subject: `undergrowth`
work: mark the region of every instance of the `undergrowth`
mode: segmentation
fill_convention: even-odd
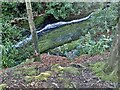
[[[89,28],[86,25],[86,29],[81,31],[85,34],[81,34],[79,42],[76,43],[78,44],[73,44],[76,46],[69,45],[78,50],[77,51],[76,53],[79,55],[84,54],[88,54],[93,55],[101,53],[110,48],[111,43],[113,35],[114,34],[107,35],[103,35],[106,33],[114,33],[117,15],[116,16],[117,10],[117,8],[115,3],[113,3],[107,8],[103,10],[101,5],[101,8],[95,11],[93,16],[90,20],[92,21],[88,23]],[[29,55],[31,55],[31,52],[26,51],[26,53],[22,54],[24,53],[21,51],[17,52],[19,51],[11,46],[13,45],[22,40],[23,40],[24,37],[22,36],[22,32],[24,32],[15,26],[10,25],[10,21],[17,17],[25,17],[26,15],[26,13],[25,8],[23,9],[25,6],[25,3],[2,3],[2,12],[2,45],[0,46],[2,50],[2,59],[0,62],[2,62],[0,66],[5,67],[11,67],[16,65],[20,63],[25,60],[24,58]],[[69,3],[49,3],[45,4],[46,8],[46,10],[43,10],[44,7],[42,3],[32,3],[33,9],[33,11],[37,11],[36,13],[42,14],[40,13],[52,14],[55,18],[59,19],[60,18],[65,18],[69,17],[69,16],[73,10],[75,14],[81,13],[77,11],[79,7],[79,10],[84,8],[87,12],[91,6],[86,7],[88,4],[83,3],[85,4],[81,6],[78,4],[80,3],[76,4],[80,6],[78,7],[74,7],[74,10],[70,8],[73,7],[73,4]],[[66,47],[68,46],[64,47],[62,52],[65,56],[69,56],[68,53],[69,50],[67,51],[70,47]],[[97,38],[92,36],[97,35],[98,35]],[[21,7],[22,4],[23,6],[24,7]],[[61,47],[60,50],[62,50]],[[17,54],[20,53],[20,55]],[[102,32],[101,34],[99,33]],[[66,11],[68,12],[65,12]],[[23,14],[20,14],[21,13]],[[95,38],[97,39],[94,39]]]
[[[118,82],[118,76],[116,74],[116,72],[115,74],[113,70],[113,72],[106,73],[108,72],[104,72],[104,70],[106,63],[104,62],[97,62],[93,64],[90,64],[90,67],[94,74],[103,80],[106,81]]]

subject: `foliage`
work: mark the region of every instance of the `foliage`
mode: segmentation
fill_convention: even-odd
[[[71,60],[72,59],[74,55],[72,54],[74,54],[78,56],[84,54],[94,55],[103,53],[105,51],[110,49],[112,41],[112,37],[108,36],[102,35],[101,36],[97,41],[92,38],[92,35],[89,31],[87,35],[86,33],[85,36],[81,36],[79,40],[74,41],[70,43],[65,44],[56,48],[52,50],[50,50],[50,53],[55,54],[67,56],[69,59],[69,56]],[[70,53],[71,51],[71,55]]]
[[[15,55],[18,53],[16,49],[14,48],[12,48],[12,46],[10,42],[6,42],[6,45],[2,47],[3,51],[2,49],[2,67],[10,67],[16,65],[15,63],[16,63],[14,59]]]
[[[19,3],[19,2],[9,2],[8,4],[7,2],[2,2],[2,14],[9,16],[8,15],[11,16],[12,18],[15,18],[15,17],[25,17],[27,13],[26,13],[26,6],[25,6],[25,3]],[[41,4],[41,2],[35,3],[35,2],[32,3],[32,7],[33,7],[33,12],[36,12],[34,14],[41,13],[44,10]],[[12,16],[11,16],[12,15]]]
[[[21,31],[22,32],[19,28],[18,28],[15,26],[13,26],[9,23],[10,19],[9,17],[5,16],[3,16],[2,21],[2,29],[1,27],[2,31],[2,40],[3,44],[7,41],[9,41],[13,43],[13,44],[17,42],[21,39],[22,39]]]
[[[84,36],[86,37],[81,36],[83,37],[80,37],[80,47],[77,47],[80,48],[81,51],[79,52],[83,53],[92,54],[96,54],[101,53],[107,49],[109,49],[111,46],[114,33],[115,33],[116,27],[115,27],[117,23],[117,16],[118,18],[117,13],[118,13],[117,10],[117,6],[116,8],[117,4],[116,3],[112,3],[110,6],[104,9],[102,7],[94,12],[92,17],[91,19],[91,23],[89,23],[89,25],[90,27],[87,28],[90,28],[89,30],[90,31],[86,30],[85,32],[89,32]],[[92,28],[91,27],[90,29],[91,26]]]
[[[77,48],[79,51],[80,49],[80,55],[83,54],[87,54],[92,55],[102,53],[106,50],[109,49],[110,45],[111,45],[112,39],[104,35],[97,41],[93,40],[92,41],[92,37],[90,33],[89,33],[85,35],[85,37],[82,36],[80,39],[80,44]]]
[[[50,14],[52,15],[57,19],[63,18],[64,19],[70,15],[70,14],[75,13],[77,12],[74,12],[78,10],[76,9],[75,11],[75,7],[72,6],[75,6],[71,3],[67,2],[62,3],[64,2],[50,2],[42,4],[44,3],[40,2],[35,3],[37,2],[32,2],[33,13],[34,15],[46,13],[44,14]],[[21,3],[15,2],[9,3],[3,2],[2,5],[3,8],[2,9],[3,14],[6,15],[10,15],[11,17],[11,14],[15,17],[13,18],[18,17],[24,17],[28,16],[26,14],[26,8],[25,3]]]
[[[2,44],[4,44],[0,47],[2,47],[2,66],[5,67],[10,67],[16,65],[15,58],[15,57],[19,57],[16,55],[18,54],[18,50],[12,47],[12,45],[16,43],[18,41],[22,39],[21,32],[22,31],[18,31],[21,29],[16,28],[18,27],[12,26],[8,23],[10,19],[8,17],[4,16],[3,15],[2,22],[2,26],[4,26],[0,29],[2,29]]]
[[[11,46],[13,45],[25,38],[27,37],[23,37],[24,31],[25,30],[14,25],[13,27],[11,24],[11,20],[12,20],[17,17],[25,17],[26,15],[26,10],[25,3],[10,2],[12,3],[3,2],[2,5],[2,20],[1,18],[2,25],[2,29],[1,27],[2,33],[2,44],[4,44],[0,47],[2,47],[2,57],[1,64],[2,62],[2,67],[11,67],[16,65],[23,61],[25,56],[24,55],[26,55],[27,57],[28,53],[27,51],[23,56],[23,54],[19,52],[17,52],[19,51],[15,48]],[[33,9],[33,11],[36,11],[37,9],[37,13],[41,13],[40,12],[39,10],[43,9],[42,8],[40,5],[42,4],[38,3],[32,3]],[[18,56],[19,54],[20,53],[21,56]],[[38,23],[37,20],[36,23]]]
[[[54,54],[57,53],[59,55],[63,55],[68,57],[72,57],[71,58],[75,56],[76,54],[78,56],[84,54],[88,54],[93,55],[98,54],[110,49],[112,44],[112,40],[116,29],[117,19],[118,16],[117,15],[118,11],[117,13],[117,5],[116,3],[112,3],[109,7],[103,9],[103,7],[102,7],[94,12],[93,11],[92,18],[89,19],[87,23],[86,28],[80,30],[82,31],[81,34],[80,39],[75,41],[70,42],[58,47],[58,48],[53,49],[53,50],[54,51],[50,50],[50,53]],[[73,55],[74,53],[75,55]]]
[[[51,14],[57,19],[61,18],[65,19],[67,17],[73,12],[74,12],[73,5],[72,3],[64,2],[65,3],[61,2],[60,3],[58,2],[49,2],[51,3],[47,3],[46,7],[47,5],[46,14]]]
[[[91,23],[89,25],[90,27],[94,27],[90,29],[90,31],[93,35],[101,32],[102,34],[109,33],[114,33],[115,31],[115,25],[117,24],[118,20],[117,21],[118,15],[118,10],[117,5],[119,4],[114,3],[113,2],[110,6],[104,9],[101,8],[97,10],[93,13],[93,17],[91,19]]]

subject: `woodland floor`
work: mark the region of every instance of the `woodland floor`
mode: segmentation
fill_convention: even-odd
[[[109,81],[103,81],[99,79],[101,78],[96,77],[92,71],[87,67],[88,63],[93,63],[98,61],[102,61],[108,58],[109,53],[105,53],[101,55],[89,56],[87,55],[83,55],[77,58],[73,61],[68,60],[66,57],[57,56],[44,54],[41,55],[42,59],[42,63],[38,62],[32,62],[26,63],[16,66],[12,68],[10,68],[3,70],[0,71],[0,84],[7,84],[7,88],[11,90],[11,89],[15,88],[24,89],[28,88],[32,90],[34,88],[106,88],[106,90],[113,90],[109,88],[115,88],[117,84]],[[25,76],[39,75],[41,72],[45,72],[46,71],[51,71],[52,73],[52,75],[46,80],[35,80],[27,81],[25,80]],[[77,75],[75,71],[75,73],[71,73],[71,71],[65,72],[56,72],[51,70],[52,66],[57,64],[63,67],[70,67],[77,68],[78,71]],[[86,67],[82,67],[81,64],[85,66]],[[74,69],[73,70],[74,72]]]

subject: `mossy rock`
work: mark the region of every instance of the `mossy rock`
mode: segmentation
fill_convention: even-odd
[[[0,90],[5,90],[7,86],[7,84],[0,84]]]
[[[58,28],[50,32],[42,34],[44,35],[40,37],[39,42],[39,48],[41,49],[40,52],[44,52],[45,51],[56,47],[62,45],[66,43],[68,43],[74,40],[77,40],[80,36],[82,33],[82,28],[84,30],[88,25],[87,24],[89,23],[86,23],[90,21],[88,20],[89,21],[85,21],[80,23],[68,25]],[[68,45],[72,47],[71,48],[75,48],[71,46],[73,45]],[[69,51],[71,49],[69,48],[68,48]],[[65,47],[67,48],[67,46]]]
[[[80,39],[73,41],[69,43],[67,43],[61,46],[57,47],[53,49],[49,49],[51,50],[47,51],[53,54],[60,53],[65,54],[63,53],[68,52],[75,49],[78,45],[79,47],[80,41]]]

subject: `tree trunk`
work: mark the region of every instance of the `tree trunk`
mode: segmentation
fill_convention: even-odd
[[[40,54],[38,46],[38,37],[36,31],[35,25],[33,21],[33,17],[31,5],[31,1],[30,0],[26,0],[26,7],[28,16],[28,20],[31,32],[33,44],[35,54],[36,58],[35,56],[35,61],[41,61],[40,56]]]
[[[105,72],[108,74],[112,75],[113,74],[118,76],[117,79],[118,77],[118,81],[120,81],[119,74],[120,76],[120,69],[119,71],[120,66],[119,68],[120,63],[119,65],[120,61],[120,19],[119,17],[119,21],[117,25],[117,28],[114,39],[113,38],[113,43],[110,55],[110,59],[109,57],[107,64],[106,62]]]
[[[2,30],[0,30],[0,69],[2,66]],[[1,17],[0,20],[0,27],[2,27],[2,19]],[[2,13],[0,11],[0,16],[2,17]],[[2,1],[1,3],[0,1],[0,9],[1,7]]]

